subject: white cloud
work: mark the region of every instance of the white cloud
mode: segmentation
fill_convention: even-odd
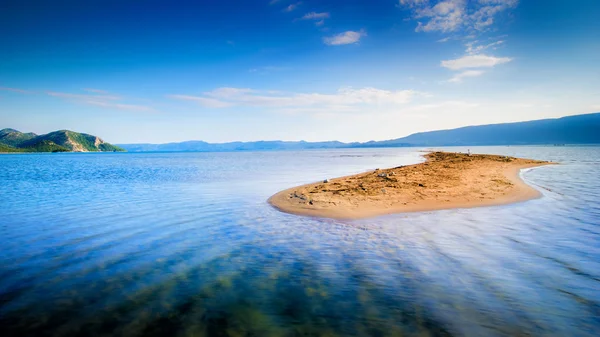
[[[329,37],[325,37],[323,40],[325,44],[333,46],[337,45],[341,45],[352,44],[357,43],[363,37],[367,35],[363,30],[359,31],[348,31]]]
[[[209,92],[204,93],[205,95],[218,98],[228,98],[251,93],[255,91],[249,88],[238,88],[226,87],[222,87]]]
[[[318,13],[316,12],[311,12],[306,14],[299,20],[311,20],[316,21],[315,24],[316,26],[320,26],[324,25],[325,21],[326,18],[327,20],[330,16],[331,15],[327,12]]]
[[[536,107],[536,105],[532,103],[529,103],[526,102],[522,103],[516,103],[512,104],[513,107],[518,108],[529,108]]]
[[[428,4],[429,0],[400,0],[399,2],[401,6],[406,6],[413,7],[420,6]]]
[[[362,106],[396,106],[408,103],[416,96],[424,94],[411,90],[401,90],[395,91],[366,87],[361,89],[347,88],[342,88],[333,94],[309,93],[290,93],[274,91],[264,91],[245,88],[220,88],[204,93],[200,96],[182,95],[171,95],[167,97],[181,100],[194,101],[206,107],[215,108],[222,108],[235,106],[277,109],[281,111],[315,111],[319,110],[342,111],[356,111]]]
[[[445,101],[437,103],[423,104],[410,107],[409,110],[420,111],[425,110],[445,108],[455,108],[459,109],[472,108],[479,106],[479,103],[474,103],[463,101]]]
[[[300,19],[307,20],[318,20],[325,19],[330,17],[330,14],[327,12],[318,13],[316,12],[311,12],[306,14]]]
[[[474,40],[465,44],[466,48],[466,55],[460,58],[451,60],[445,60],[441,62],[441,66],[456,71],[471,68],[487,68],[512,61],[512,58],[506,57],[496,57],[483,54],[480,53],[488,49],[496,49],[497,46],[503,44],[503,40],[497,41],[483,45],[478,45],[478,41]],[[456,74],[446,82],[455,83],[461,83],[465,78],[481,76],[484,72],[480,70],[467,70]]]
[[[292,68],[287,67],[277,66],[265,66],[261,67],[253,68],[249,69],[250,74],[251,73],[255,73],[264,74],[272,72],[276,72],[283,71],[291,69]]]
[[[437,31],[446,33],[458,31],[462,29],[481,31],[486,29],[494,23],[494,19],[499,13],[517,6],[519,0],[480,0],[476,1],[460,0],[399,0],[399,7],[410,9],[412,18],[418,21],[416,32],[428,32]]]
[[[115,103],[103,101],[99,101],[89,100],[90,101],[85,101],[85,103],[102,107],[123,110],[133,111],[146,112],[150,112],[155,110],[150,107],[146,106],[129,104]]]
[[[504,57],[496,57],[484,55],[470,55],[464,56],[458,59],[450,60],[445,60],[441,62],[441,66],[449,69],[456,70],[467,68],[495,67],[494,66],[512,61],[512,58]]]
[[[122,98],[120,96],[112,95],[90,94],[78,94],[59,92],[47,92],[48,95],[66,100],[70,102],[97,106],[114,109],[132,111],[138,111],[151,112],[156,110],[148,106],[121,103]],[[86,91],[90,92],[107,93],[105,91],[94,89],[83,89]]]
[[[448,80],[448,82],[455,83],[460,83],[462,82],[464,78],[481,76],[484,72],[480,70],[468,70],[457,74],[455,76]]]
[[[107,94],[108,92],[104,90],[89,88],[85,88],[82,90],[89,92],[99,94]]]
[[[18,93],[24,94],[29,93],[31,92],[26,90],[16,88],[4,87],[0,87],[0,91],[8,91]]]
[[[469,54],[479,54],[489,48],[496,49],[497,46],[502,44],[506,41],[501,40],[485,45],[476,45],[478,41],[475,41],[477,40],[466,43],[465,46],[467,47],[466,52]]]
[[[167,97],[175,99],[190,101],[194,101],[206,107],[211,108],[223,108],[232,106],[232,104],[230,103],[213,98],[193,96],[187,95],[170,95]]]
[[[47,92],[47,94],[51,96],[69,99],[80,100],[104,100],[102,101],[111,100],[118,100],[121,98],[120,97],[112,95],[100,95],[82,94],[78,94],[58,92]]]
[[[424,7],[416,10],[416,14],[415,16],[417,19],[424,18],[429,21],[425,23],[419,22],[416,30],[417,32],[422,31],[426,32],[433,31],[451,32],[456,30],[461,27],[465,19],[465,8],[463,0],[450,0],[437,3],[434,7]]]
[[[302,4],[302,2],[296,2],[298,3],[291,4],[287,6],[284,10],[284,12],[291,12],[295,10],[298,6]]]

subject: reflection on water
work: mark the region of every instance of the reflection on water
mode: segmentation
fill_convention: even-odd
[[[395,215],[356,221],[345,221],[300,217],[278,212],[265,203],[269,195],[290,186],[379,167],[389,167],[421,161],[416,149],[384,149],[284,152],[229,153],[0,155],[0,247],[0,324],[3,335],[129,335],[256,336],[540,335],[597,336],[600,330],[600,147],[494,147],[471,148],[471,152],[494,153],[557,161],[563,164],[538,168],[523,173],[524,178],[543,192],[544,198],[507,206]]]

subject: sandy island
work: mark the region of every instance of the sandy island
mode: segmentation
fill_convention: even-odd
[[[386,169],[380,169],[360,174],[338,178],[292,188],[277,193],[268,200],[271,205],[284,212],[302,215],[346,219],[357,219],[395,213],[413,212],[498,205],[523,201],[540,197],[540,193],[520,180],[519,173],[521,169],[551,164],[550,162],[493,155],[466,154],[441,152],[433,152],[425,155],[427,161],[423,163]]]

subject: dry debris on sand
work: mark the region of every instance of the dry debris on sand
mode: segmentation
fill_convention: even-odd
[[[549,164],[548,162],[494,155],[464,154],[460,153],[433,152],[425,155],[427,161],[420,164],[384,169],[380,169],[352,176],[326,180],[322,182],[297,187],[280,192],[268,199],[272,205],[283,211],[297,214],[339,218],[359,218],[394,213],[495,205],[531,199],[539,196],[539,192],[523,183],[518,175],[519,169]]]

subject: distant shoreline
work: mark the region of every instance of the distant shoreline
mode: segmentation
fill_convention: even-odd
[[[445,147],[458,146],[462,147],[485,146],[571,146],[600,144],[600,135],[597,131],[600,127],[600,113],[573,115],[564,117],[518,122],[494,124],[465,126],[453,129],[419,132],[400,138],[364,142],[318,141],[314,142],[300,141],[266,140],[258,141],[238,141],[219,143],[212,143],[196,140],[158,144],[141,143],[135,144],[116,144],[130,152],[167,151],[180,151],[219,152],[242,151],[283,150],[327,149],[356,149],[379,148],[418,147]]]
[[[425,155],[427,161],[423,163],[388,169],[371,171],[361,174],[337,178],[322,182],[295,187],[279,192],[268,199],[269,203],[280,211],[300,215],[344,219],[358,219],[396,213],[418,212],[460,208],[468,208],[499,205],[524,201],[541,197],[540,192],[525,183],[520,177],[519,172],[523,169],[552,164],[551,162],[492,155],[473,155],[443,152],[432,152]]]

